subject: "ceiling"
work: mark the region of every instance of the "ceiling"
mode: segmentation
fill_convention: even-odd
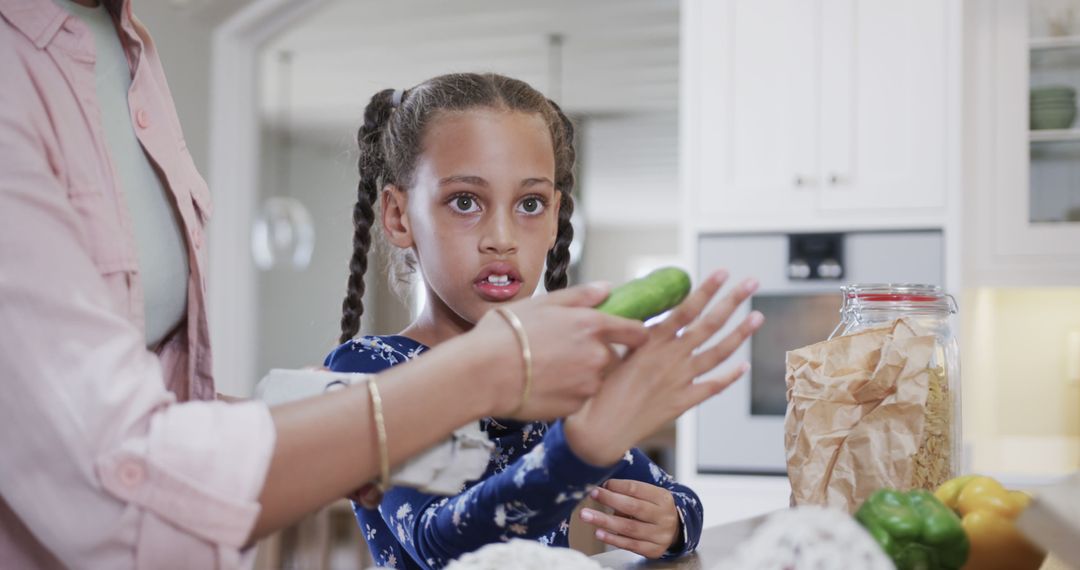
[[[297,134],[338,141],[350,138],[368,99],[380,89],[409,87],[432,76],[455,71],[494,71],[522,79],[557,99],[569,113],[580,115],[628,115],[675,112],[678,98],[678,0],[549,0],[537,3],[519,0],[332,0],[268,44],[261,57],[262,108],[269,123],[277,123],[283,104],[290,110],[292,130]],[[559,60],[550,46],[551,34],[562,35],[561,88],[551,78]],[[291,52],[292,63],[286,76],[280,75],[280,53]]]

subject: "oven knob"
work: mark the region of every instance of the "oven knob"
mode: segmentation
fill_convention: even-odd
[[[833,259],[827,259],[818,264],[818,277],[825,279],[839,279],[842,275],[843,272],[842,267],[839,262]]]
[[[811,267],[805,260],[799,259],[794,259],[789,264],[788,273],[790,278],[794,280],[804,280],[809,278],[811,274]]]

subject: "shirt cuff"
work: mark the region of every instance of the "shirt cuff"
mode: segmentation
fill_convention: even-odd
[[[261,508],[258,500],[272,457],[276,433],[267,405],[257,402],[230,404],[219,402],[189,402],[181,405],[171,405],[151,416],[147,437],[126,440],[120,448],[99,457],[96,464],[98,477],[106,491],[118,498],[146,509],[174,525],[183,532],[224,547],[241,548],[246,544]]]
[[[684,510],[676,504],[676,511],[679,517],[680,524],[679,539],[671,545],[660,560],[667,560],[680,557],[687,553],[691,550],[687,526],[685,520]]]

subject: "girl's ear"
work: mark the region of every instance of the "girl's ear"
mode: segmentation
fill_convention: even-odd
[[[562,192],[558,190],[554,191],[553,210],[553,217],[555,221],[552,227],[552,230],[549,242],[549,251],[554,247],[558,236],[559,226],[559,216],[562,200]]]
[[[395,185],[389,185],[381,194],[382,205],[382,221],[384,232],[389,243],[399,248],[407,249],[413,247],[414,241],[411,232],[411,226],[407,212],[407,194]]]

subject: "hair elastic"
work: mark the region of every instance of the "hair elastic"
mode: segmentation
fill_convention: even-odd
[[[391,103],[393,108],[399,107],[402,101],[404,94],[404,90],[400,89],[395,89],[393,94]]]

